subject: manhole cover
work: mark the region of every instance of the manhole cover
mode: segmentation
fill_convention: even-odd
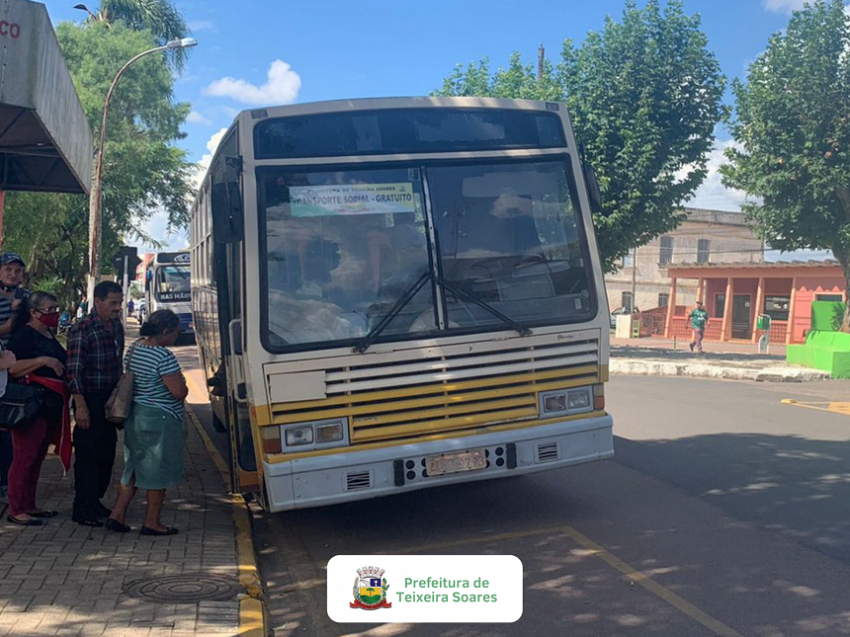
[[[184,575],[160,577],[135,581],[124,586],[123,590],[127,595],[155,602],[176,603],[193,603],[206,600],[215,601],[222,601],[230,599],[243,591],[242,586],[236,581],[230,578],[212,575]]]

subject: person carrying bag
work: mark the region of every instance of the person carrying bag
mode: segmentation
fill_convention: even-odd
[[[14,456],[9,475],[9,505],[7,521],[24,526],[41,526],[46,518],[56,517],[57,512],[41,509],[36,506],[36,492],[42,464],[50,444],[55,444],[66,473],[70,466],[70,415],[68,405],[69,393],[62,379],[66,362],[66,352],[53,333],[58,324],[59,311],[56,296],[45,292],[35,292],[22,303],[15,317],[15,329],[8,346],[18,359],[10,369],[11,376],[19,380],[19,384],[8,386],[3,401],[8,407],[15,392],[28,394],[39,390],[41,399],[23,400],[19,413],[35,410],[35,404],[41,403],[34,415],[20,417],[16,428],[12,429]]]
[[[177,359],[169,348],[175,344],[180,332],[180,320],[171,310],[160,310],[151,314],[140,330],[141,340],[127,353],[125,373],[132,373],[134,378],[132,409],[125,423],[124,447],[125,467],[116,501],[111,514],[105,525],[111,531],[125,533],[132,529],[126,523],[127,510],[139,487],[147,491],[147,508],[145,521],[140,530],[140,535],[163,536],[176,534],[179,529],[164,526],[161,521],[161,512],[167,488],[175,486],[182,480],[184,451],[184,403],[188,390]]]

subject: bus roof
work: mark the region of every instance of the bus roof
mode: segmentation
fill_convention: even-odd
[[[261,119],[290,116],[352,111],[436,107],[472,108],[516,109],[559,111],[564,105],[557,102],[546,102],[533,100],[480,97],[390,97],[386,98],[364,98],[340,100],[332,100],[246,110],[240,112],[236,117],[236,121],[243,120],[251,122]]]

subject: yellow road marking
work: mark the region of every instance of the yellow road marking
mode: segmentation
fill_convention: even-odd
[[[545,535],[563,535],[569,537],[580,546],[609,565],[652,594],[661,599],[692,619],[696,621],[720,637],[744,637],[739,633],[658,583],[649,576],[633,567],[570,526],[520,532],[516,532],[427,545],[406,549],[405,552],[412,554],[476,544],[486,543]]]
[[[248,594],[239,600],[239,626],[238,635],[248,637],[264,637],[267,633],[265,623],[265,613],[262,598],[262,586],[258,571],[251,527],[250,513],[244,499],[240,494],[232,493],[230,499],[234,524],[236,531],[237,559],[238,578]],[[187,416],[194,426],[220,474],[226,489],[230,489],[230,473],[227,465],[202,425],[197,415],[191,408],[187,406]],[[197,384],[187,375],[187,383],[197,389]]]
[[[821,401],[817,402],[803,402],[792,399],[783,399],[780,403],[815,410],[850,415],[850,402]]]

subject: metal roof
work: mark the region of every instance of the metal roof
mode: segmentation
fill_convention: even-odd
[[[801,261],[794,260],[790,261],[758,262],[732,262],[710,263],[703,264],[691,263],[672,264],[668,265],[668,270],[702,270],[708,269],[712,270],[721,269],[772,269],[795,268],[828,268],[840,266],[839,261],[832,259],[827,259],[822,261],[813,260]]]
[[[26,0],[0,0],[0,188],[7,190],[25,190],[81,193],[88,191],[91,183],[93,150],[91,130],[65,63],[57,40],[44,5]]]

